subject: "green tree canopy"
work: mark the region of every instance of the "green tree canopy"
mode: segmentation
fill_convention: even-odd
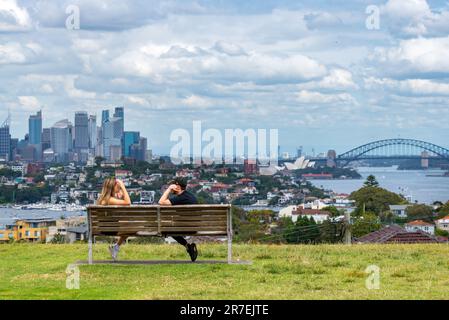
[[[352,235],[355,237],[360,237],[362,236],[378,230],[381,228],[381,224],[379,220],[379,219],[375,213],[367,212],[362,215],[356,218],[354,221],[353,225],[351,227]]]
[[[355,200],[357,208],[355,214],[361,214],[368,211],[379,215],[384,212],[389,210],[389,205],[396,205],[406,203],[406,200],[402,196],[379,187],[371,186],[365,186],[360,189],[350,194],[350,199]]]
[[[416,205],[409,206],[406,210],[407,215],[409,219],[410,220],[421,220],[432,221],[433,219],[433,208],[429,206],[422,204],[414,204]]]
[[[373,175],[369,175],[364,183],[364,186],[367,187],[378,187],[379,185],[379,184],[375,176]]]

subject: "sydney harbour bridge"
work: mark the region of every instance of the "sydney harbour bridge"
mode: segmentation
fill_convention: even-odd
[[[329,165],[345,166],[354,161],[371,160],[403,160],[416,159],[421,160],[421,167],[429,167],[429,160],[440,160],[449,163],[449,149],[427,142],[419,140],[398,138],[396,139],[392,139],[380,140],[372,142],[359,146],[341,154],[337,155],[335,151],[329,150],[326,159],[312,159],[318,161],[326,160]]]

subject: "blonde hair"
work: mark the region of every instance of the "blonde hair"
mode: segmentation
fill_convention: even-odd
[[[104,181],[102,191],[97,201],[97,205],[107,205],[109,204],[109,200],[113,195],[116,182],[115,178],[109,178]]]

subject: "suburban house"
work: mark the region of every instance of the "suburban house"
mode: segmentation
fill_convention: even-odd
[[[422,220],[416,220],[405,224],[405,229],[410,232],[419,231],[419,230],[427,233],[431,235],[434,235],[435,233],[435,225],[424,221]]]
[[[66,242],[69,243],[73,243],[76,241],[83,241],[87,239],[88,230],[87,225],[82,225],[84,226],[72,227],[67,228],[66,235]]]
[[[407,216],[406,209],[411,205],[390,205],[389,207],[392,214],[398,217],[402,218],[406,218]]]
[[[329,219],[330,215],[330,213],[326,211],[315,209],[305,209],[301,207],[297,207],[296,210],[292,211],[292,221],[295,222],[297,221],[298,217],[307,217],[308,219],[313,218],[316,223],[321,223]]]
[[[8,241],[11,239],[18,241],[22,240],[26,241],[37,242],[41,242],[45,241],[48,233],[48,227],[56,225],[56,220],[49,218],[33,218],[31,219],[23,219],[17,220],[12,224],[6,225],[4,228],[0,229],[0,241]]]
[[[435,221],[436,223],[437,228],[442,230],[447,231],[449,232],[449,216],[446,216],[442,218]]]
[[[420,230],[410,232],[403,228],[399,226],[395,225],[390,225],[392,226],[387,226],[377,231],[372,232],[359,238],[356,238],[354,242],[357,243],[369,243],[387,243],[385,244],[394,243],[398,244],[403,243],[439,243],[439,240],[433,236]]]

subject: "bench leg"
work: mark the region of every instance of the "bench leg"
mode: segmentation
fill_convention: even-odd
[[[233,234],[232,227],[232,212],[230,207],[228,210],[228,232],[227,230],[228,236],[227,234],[228,242],[228,255],[227,260],[228,264],[231,264],[232,262],[232,232]]]
[[[88,264],[91,265],[93,264],[93,250],[92,235],[93,234],[89,233],[88,246]]]
[[[232,262],[232,235],[228,235],[228,255],[227,260],[228,264],[231,264]]]

